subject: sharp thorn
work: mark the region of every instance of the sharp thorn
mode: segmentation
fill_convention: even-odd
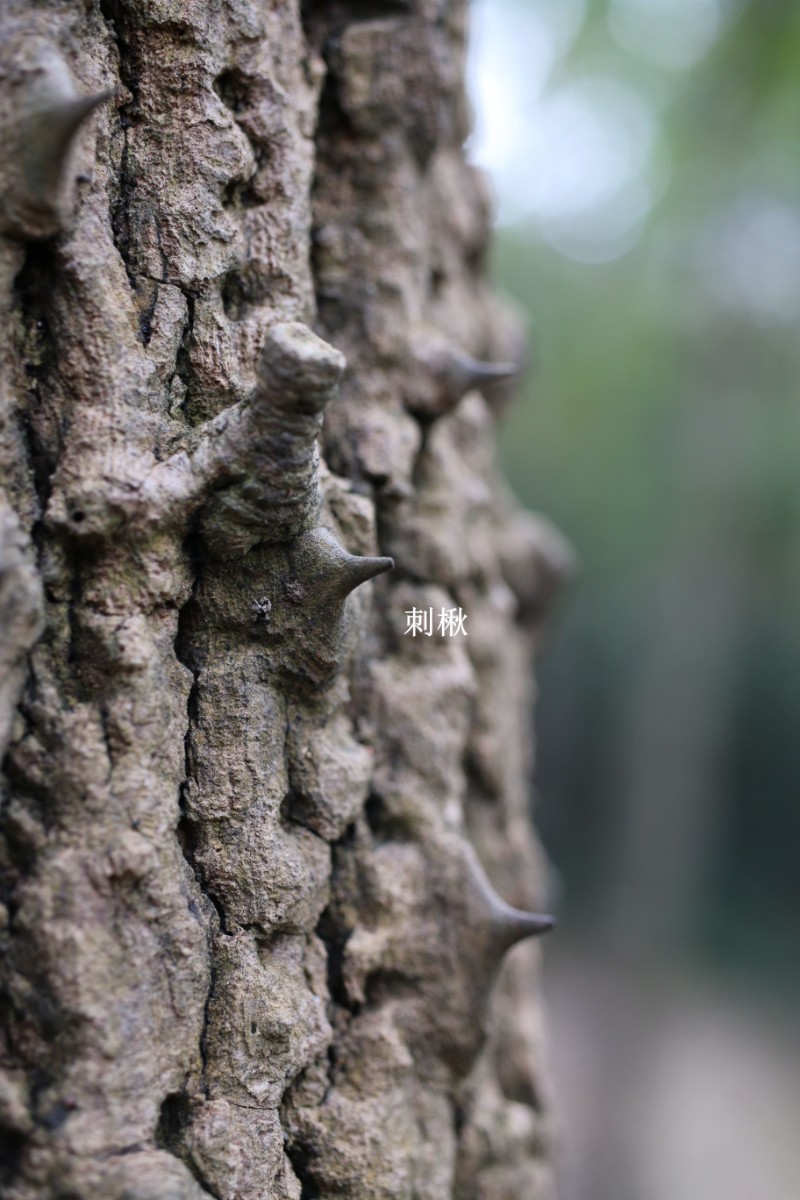
[[[505,904],[499,898],[492,914],[492,924],[498,946],[505,950],[528,937],[541,935],[550,931],[555,926],[555,920],[552,916],[526,912]]]
[[[497,383],[515,378],[519,373],[519,367],[515,364],[507,362],[503,363],[491,363],[475,359],[470,356],[451,348],[449,352],[453,377],[458,379],[459,383],[464,385],[464,392],[472,387],[479,387],[483,384]]]
[[[364,557],[352,556],[347,561],[345,576],[351,585],[348,591],[394,568],[394,560],[390,557]]]
[[[329,585],[328,594],[342,600],[358,587],[372,579],[394,568],[394,560],[389,557],[365,557],[346,555],[339,559]]]
[[[66,163],[78,132],[89,115],[115,94],[114,89],[86,97],[80,97],[41,109],[28,118],[28,134],[24,154],[25,180],[34,200],[56,206],[64,179]]]
[[[520,365],[510,362],[491,363],[479,360],[440,338],[419,337],[411,342],[411,359],[418,369],[405,402],[410,410],[423,418],[434,419],[451,411],[467,392],[515,378],[519,373]]]
[[[394,567],[394,560],[389,557],[365,557],[349,554],[337,541],[329,530],[323,527],[317,527],[300,536],[294,544],[297,557],[296,575],[306,581],[310,590],[316,594],[319,602],[343,602],[349,593],[361,585]]]
[[[527,912],[507,904],[498,894],[489,879],[473,848],[469,843],[464,843],[463,848],[468,884],[479,914],[479,923],[485,930],[486,945],[490,949],[491,957],[501,957],[509,948],[527,937],[541,935],[552,929],[555,924],[554,918],[548,915]]]

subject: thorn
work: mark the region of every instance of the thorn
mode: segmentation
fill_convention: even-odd
[[[419,416],[433,419],[451,411],[468,391],[513,379],[519,374],[519,365],[510,362],[492,363],[479,360],[444,342],[423,339],[412,345],[412,358],[421,370],[417,371],[406,406]]]
[[[498,895],[490,881],[471,844],[463,842],[463,851],[468,893],[476,927],[476,942],[479,938],[481,927],[484,935],[484,943],[491,958],[499,959],[509,948],[527,937],[543,935],[554,927],[556,921],[552,916],[524,911],[509,905]]]
[[[511,363],[491,363],[475,359],[464,353],[451,348],[448,350],[450,383],[454,391],[459,391],[459,397],[472,388],[478,388],[482,385],[510,380],[520,374],[518,365]]]
[[[70,68],[58,46],[44,36],[12,27],[7,38],[1,37],[5,93],[0,122],[0,158],[3,164],[3,179],[0,194],[0,231],[8,236],[28,241],[48,238],[63,231],[69,224],[75,197],[75,181],[72,171],[72,159],[79,131],[90,115],[109,98],[125,94],[116,88],[88,96],[79,95]]]
[[[28,117],[23,157],[24,175],[32,200],[41,206],[56,208],[65,182],[66,164],[79,130],[90,114],[116,93],[112,90],[85,97],[81,97],[39,110]]]
[[[316,527],[300,537],[295,544],[299,576],[312,591],[317,605],[325,601],[341,602],[357,587],[394,567],[394,560],[389,557],[365,557],[349,554],[325,527]]]
[[[28,111],[20,122],[18,144],[18,167],[15,181],[5,198],[5,224],[11,235],[33,240],[49,237],[62,231],[68,225],[74,196],[74,182],[69,173],[70,158],[80,129],[91,113],[116,93],[112,90],[86,97],[63,95],[55,99],[51,96]]]
[[[344,568],[342,572],[342,586],[347,588],[342,594],[347,594],[362,584],[394,568],[394,560],[390,557],[370,557],[348,556],[344,563]]]
[[[504,951],[527,937],[541,935],[552,930],[556,923],[554,917],[548,915],[532,913],[517,909],[504,903],[498,896],[497,904],[493,911],[492,922],[496,943]]]
[[[347,596],[358,586],[394,567],[393,559],[386,557],[362,557],[349,554],[326,527],[316,526],[289,542],[284,551],[280,587],[289,602],[272,609],[272,627],[281,640],[282,665],[294,675],[299,676],[318,686],[326,685],[338,671],[342,658]]]

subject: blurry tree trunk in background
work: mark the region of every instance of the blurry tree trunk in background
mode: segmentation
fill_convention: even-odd
[[[551,1125],[541,1079],[535,945],[519,946],[499,972],[504,950],[542,924],[500,903],[477,859],[508,902],[529,910],[544,902],[543,864],[528,820],[530,658],[545,605],[566,558],[548,527],[516,512],[494,476],[492,430],[503,387],[480,390],[480,367],[451,349],[494,361],[519,356],[519,332],[484,283],[487,200],[461,149],[468,128],[462,85],[465,15],[460,3],[314,4],[252,0],[5,0],[2,18],[2,503],[0,531],[0,736],[5,754],[2,817],[3,975],[0,1094],[0,1193],[15,1200],[313,1197],[538,1200],[551,1196]],[[406,611],[464,610],[467,636],[406,636]],[[112,91],[95,111],[76,99]]]

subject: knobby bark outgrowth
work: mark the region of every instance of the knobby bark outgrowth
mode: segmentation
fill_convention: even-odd
[[[484,283],[487,198],[461,150],[468,129],[463,87],[465,13],[460,0],[312,0],[303,11],[291,0],[3,0],[0,40],[0,294],[3,322],[0,539],[0,743],[4,752],[1,855],[3,971],[0,1094],[0,1191],[11,1200],[254,1200],[295,1198],[543,1200],[551,1195],[551,1123],[540,1058],[535,943],[504,951],[546,926],[543,863],[528,819],[530,656],[569,555],[552,528],[516,510],[495,476],[492,438],[522,346],[519,328]],[[406,634],[407,613],[462,609],[466,633]]]

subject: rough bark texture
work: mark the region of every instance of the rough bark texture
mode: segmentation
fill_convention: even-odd
[[[565,561],[562,544],[543,523],[516,513],[495,477],[492,436],[503,384],[481,394],[481,366],[451,349],[496,362],[519,355],[519,333],[485,288],[482,263],[487,231],[486,196],[460,150],[468,128],[462,84],[465,12],[457,0],[315,2],[302,14],[294,0],[3,0],[0,56],[0,301],[3,323],[0,544],[0,742],[5,753],[2,815],[3,1071],[0,1077],[0,1190],[10,1200],[298,1199],[543,1200],[550,1196],[550,1122],[541,1080],[535,946],[507,947],[544,924],[499,901],[477,860],[512,904],[536,910],[544,902],[542,862],[528,818],[530,659],[542,614]],[[411,608],[463,608],[468,637],[407,637],[404,613]]]

